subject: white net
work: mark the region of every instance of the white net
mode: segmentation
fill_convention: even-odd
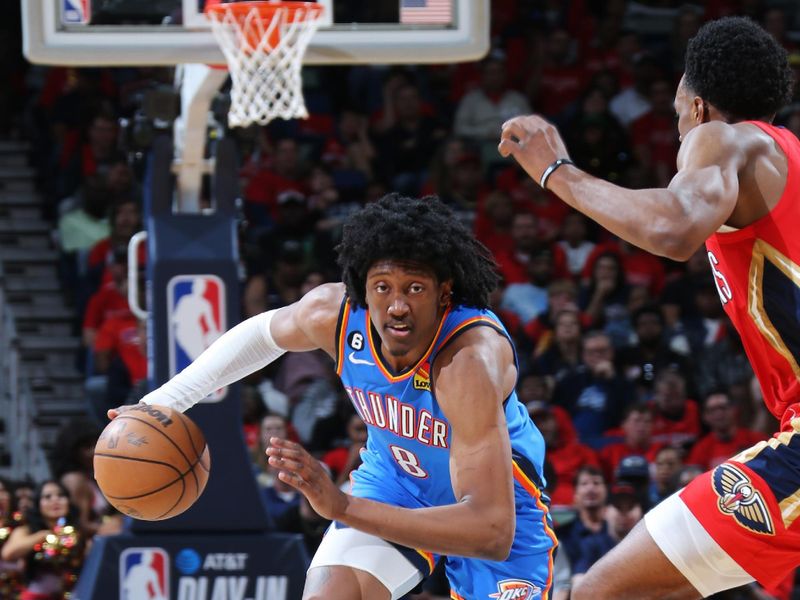
[[[254,124],[265,124],[277,117],[285,119],[308,117],[302,93],[301,69],[304,53],[318,25],[321,12],[319,5],[307,5],[297,2],[246,2],[220,5],[207,13],[214,34],[225,56],[232,82],[231,99],[228,121],[231,127],[242,127]]]

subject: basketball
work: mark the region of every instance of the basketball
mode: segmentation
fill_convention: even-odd
[[[193,421],[180,412],[162,406],[139,405],[123,412],[109,423],[99,437],[94,452],[94,475],[100,489],[108,501],[122,513],[138,519],[152,521],[168,519],[184,512],[196,501],[205,488],[210,470],[210,455],[202,432]]]

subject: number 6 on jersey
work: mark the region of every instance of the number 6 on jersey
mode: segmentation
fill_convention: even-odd
[[[390,448],[394,458],[398,464],[404,471],[413,476],[419,478],[428,478],[428,473],[420,467],[418,457],[412,452],[404,448],[390,444]]]

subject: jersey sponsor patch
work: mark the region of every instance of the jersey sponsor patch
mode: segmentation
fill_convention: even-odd
[[[769,535],[775,534],[772,518],[761,493],[755,489],[750,478],[740,469],[728,463],[723,463],[713,471],[711,479],[714,490],[718,498],[718,509],[724,514],[732,516],[740,526],[754,532]]]
[[[414,389],[427,391],[431,391],[430,376],[430,366],[428,362],[426,362],[418,368],[413,379],[413,385]]]
[[[528,581],[524,580],[509,579],[498,582],[498,593],[489,594],[490,598],[501,600],[531,600],[541,598],[541,588]]]

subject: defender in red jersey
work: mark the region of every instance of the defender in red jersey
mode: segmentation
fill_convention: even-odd
[[[800,342],[800,144],[792,134],[770,124],[778,110],[789,100],[793,82],[785,51],[769,34],[747,18],[727,18],[705,24],[687,48],[685,73],[678,86],[674,102],[682,144],[678,157],[678,172],[666,189],[629,190],[592,177],[572,165],[558,130],[537,115],[514,118],[504,124],[499,149],[502,156],[512,156],[538,183],[612,232],[651,253],[685,261],[705,242],[719,297],[740,334],[762,388],[766,404],[781,423],[780,432],[714,468],[654,508],[624,540],[590,570],[573,591],[572,600],[596,599],[697,598],[756,580],[767,585],[783,580],[800,562]]]

